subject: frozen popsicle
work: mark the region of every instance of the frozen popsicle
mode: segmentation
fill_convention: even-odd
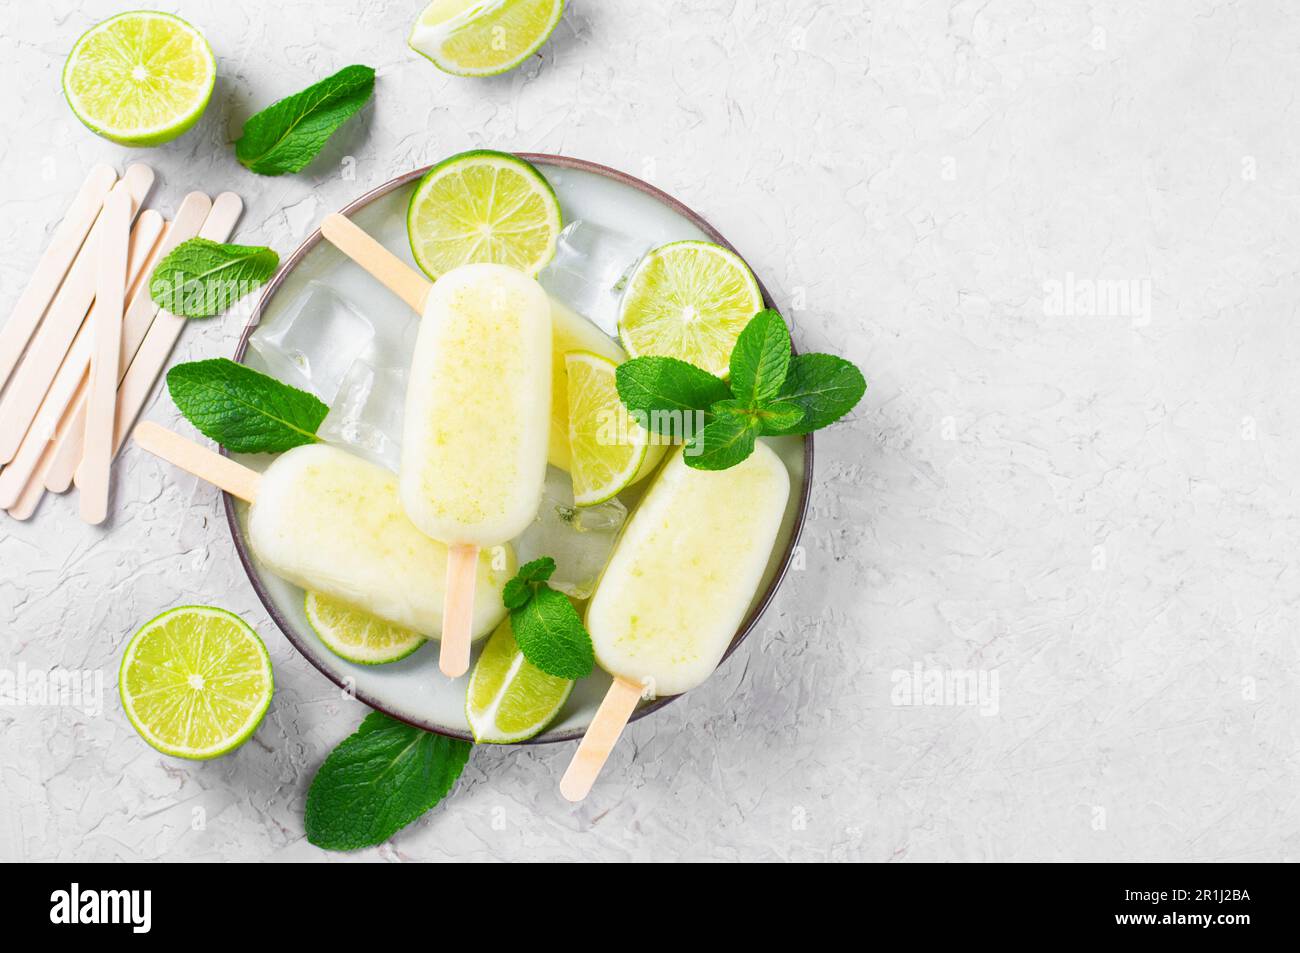
[[[751,456],[727,470],[707,471],[688,468],[680,448],[671,456],[630,518],[587,608],[586,623],[599,665],[616,678],[561,781],[561,791],[570,801],[584,798],[641,696],[681,694],[699,685],[713,672],[744,618],[769,561],[789,496],[789,473],[775,453],[760,440]]]
[[[401,503],[413,523],[431,537],[450,545],[440,666],[449,677],[464,674],[469,662],[469,607],[474,604],[472,568],[480,550],[500,545],[520,534],[534,520],[540,501],[547,457],[551,388],[551,312],[548,298],[536,281],[507,266],[481,263],[458,267],[440,277],[427,297],[414,352],[404,419],[400,487]]]
[[[251,503],[247,536],[254,553],[273,573],[301,587],[332,596],[366,612],[437,639],[440,635],[448,548],[417,529],[406,516],[397,497],[397,477],[385,469],[334,447],[321,444],[304,445],[280,454],[262,475],[155,424],[146,421],[135,428],[135,440],[145,449]],[[477,594],[470,613],[470,629],[475,639],[486,635],[503,619],[502,589],[515,570],[513,553],[506,547],[481,557],[474,568]]]

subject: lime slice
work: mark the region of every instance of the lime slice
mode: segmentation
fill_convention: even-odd
[[[476,742],[506,744],[523,741],[539,733],[557,714],[569,696],[573,685],[572,681],[544,673],[525,659],[516,643],[508,615],[489,638],[471,675],[466,702],[466,716]]]
[[[587,351],[614,361],[615,365],[628,359],[625,351],[610,337],[593,323],[569,308],[555,298],[551,298],[552,332],[552,383],[550,435],[548,441],[548,462],[566,472],[570,471],[572,458],[569,433],[569,412],[565,355],[572,351]]]
[[[455,267],[472,262],[489,262],[507,265],[533,276],[553,258],[562,222],[555,191],[537,169],[524,160],[510,154],[486,150],[477,150],[452,156],[433,167],[420,181],[411,197],[406,221],[414,259],[430,278],[435,279]]]
[[[153,146],[168,142],[191,128],[202,115],[212,92],[216,72],[214,54],[204,37],[187,22],[168,13],[136,11],[117,15],[94,26],[80,37],[65,63],[61,81],[65,96],[76,117],[98,135],[125,146]]]
[[[268,708],[274,688],[269,653],[255,631],[240,618],[221,608],[187,605],[162,613],[143,626],[128,643],[119,670],[119,693],[129,721],[146,742],[164,754],[199,760],[213,758],[236,749],[252,735]]]
[[[615,380],[616,363],[590,352],[574,351],[565,355],[568,396],[569,439],[571,454],[570,472],[577,506],[589,506],[606,501],[653,470],[667,449],[664,445],[651,445],[652,435],[632,419],[618,395]]]
[[[327,648],[342,658],[359,664],[376,665],[398,661],[415,652],[426,640],[425,636],[358,610],[341,601],[310,591],[306,595],[304,609],[308,623]]]
[[[564,0],[433,0],[418,18],[408,40],[410,47],[429,59],[441,70],[458,76],[483,76],[499,74],[516,67],[543,45],[559,21],[564,7]]]
[[[741,330],[764,307],[758,283],[744,262],[735,254],[719,246],[701,241],[684,241],[661,246],[645,256],[630,277],[621,304],[619,327],[621,341],[631,356],[662,355],[684,360],[721,376],[727,376],[729,357]]]

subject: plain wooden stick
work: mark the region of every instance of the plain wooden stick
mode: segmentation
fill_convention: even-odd
[[[79,328],[85,320],[95,293],[98,239],[102,224],[102,217],[91,230],[21,362],[10,378],[0,403],[0,463],[8,463],[14,456],[57,372]],[[111,192],[126,191],[131,197],[131,217],[137,213],[153,182],[154,174],[148,167],[139,164],[130,166]]]
[[[158,307],[149,293],[148,280],[158,262],[182,242],[197,235],[211,208],[211,200],[203,192],[192,192],[184,198],[173,221],[145,265],[142,278],[133,290],[123,323],[119,370],[119,384],[157,313]],[[81,458],[85,432],[85,387],[78,387],[76,391],[58,411],[62,418],[72,420],[72,426],[58,428],[60,435],[54,458],[45,476],[46,487],[62,493],[71,483],[75,469]],[[80,340],[87,330],[84,326],[60,373],[86,379],[89,367],[89,347],[84,347],[78,352],[78,346],[90,342]],[[69,366],[72,353],[78,353],[78,359]],[[56,379],[55,389],[63,382]]]
[[[98,262],[95,301],[91,314],[92,356],[87,408],[85,450],[79,470],[80,482],[79,512],[83,520],[93,525],[101,524],[107,516],[113,428],[127,282],[127,265],[131,215],[130,197],[120,192],[107,196],[101,216],[104,228],[97,245]]]
[[[119,384],[114,435],[114,453],[119,452],[129,429],[136,419],[162,371],[186,320],[164,311],[155,311],[155,318],[132,349],[134,355]],[[229,238],[242,210],[242,203],[235,193],[224,193],[214,200],[197,236],[222,243]],[[64,492],[71,483],[81,452],[80,425],[74,425],[68,432],[45,479],[45,486],[53,492]],[[76,418],[84,418],[84,400],[71,412]]]
[[[468,670],[472,638],[472,625],[479,547],[474,544],[451,544],[448,548],[448,558],[440,645],[439,668],[447,676],[453,678],[461,676]]]
[[[137,425],[133,432],[133,440],[150,453],[250,504],[255,501],[261,477],[259,473],[153,422],[145,421]]]
[[[86,380],[93,347],[92,321],[86,321],[78,331],[35,416],[12,459],[0,473],[0,508],[12,507],[45,454],[46,445],[63,434],[66,440],[67,428],[61,424],[69,403],[85,395],[82,382]],[[149,265],[164,225],[161,215],[154,210],[146,210],[139,216],[132,231],[128,248],[128,280],[135,285],[133,293],[138,294],[147,277]],[[46,467],[47,472],[54,462],[52,457]],[[79,426],[84,430],[84,417]]]
[[[87,320],[78,331],[69,350],[12,460],[0,473],[0,509],[11,506],[34,471],[47,443],[61,431],[67,433],[61,422],[68,404],[84,390],[80,385],[86,379],[93,343],[92,323]],[[164,224],[160,215],[152,210],[147,210],[139,216],[132,231],[128,252],[129,279],[139,285]]]
[[[560,791],[567,800],[574,802],[583,800],[589,792],[633,712],[642,693],[642,685],[619,675],[613,681],[560,782]]]
[[[105,197],[117,179],[116,170],[106,165],[98,165],[91,170],[43,253],[26,288],[16,303],[6,323],[0,330],[0,390],[4,386],[68,272],[99,214]]]
[[[364,269],[419,314],[423,314],[425,301],[433,284],[404,263],[348,218],[338,213],[331,213],[321,222],[320,231],[327,240]]]

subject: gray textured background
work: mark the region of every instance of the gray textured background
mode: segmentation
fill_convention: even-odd
[[[395,174],[471,146],[569,153],[639,174],[701,211],[741,249],[784,307],[800,347],[845,353],[865,369],[872,388],[851,421],[821,436],[804,571],[792,574],[761,630],[708,684],[629,731],[592,797],[574,809],[555,792],[572,747],[476,751],[452,799],[381,847],[347,859],[1264,860],[1300,855],[1295,535],[1300,528],[1296,297],[1300,149],[1295,110],[1297,10],[1278,2],[818,2],[574,0],[544,53],[501,79],[447,78],[403,44],[420,2],[231,2],[169,4],[203,30],[218,54],[219,84],[201,125],[171,145],[137,154],[160,172],[154,205],[169,211],[188,188],[239,191],[248,207],[236,239],[291,251],[324,214]],[[82,526],[69,499],[49,498],[29,525],[0,521],[0,667],[102,669],[107,703],[99,718],[64,709],[0,708],[0,859],[325,859],[302,838],[302,802],[315,766],[364,714],[301,660],[273,627],[237,565],[215,492],[128,449],[119,465],[114,519],[107,531]],[[271,712],[251,743],[221,761],[196,765],[159,757],[124,722],[113,687],[121,646],[142,620],[184,602],[211,602],[241,613],[266,636],[279,683]],[[51,228],[91,163],[129,158],[78,125],[60,96],[59,69],[76,36],[122,3],[4,3],[0,53],[10,79],[0,93],[0,303],[15,300]],[[262,180],[236,165],[229,144],[250,112],[353,61],[379,69],[376,99],[304,175]],[[917,668],[998,680],[985,706],[900,704],[899,678]],[[1068,280],[1136,282],[1151,308],[1054,309],[1049,291]],[[240,328],[230,319],[190,327],[175,359],[230,354]],[[174,421],[166,396],[146,416]]]

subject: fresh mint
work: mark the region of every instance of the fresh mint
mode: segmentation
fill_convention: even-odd
[[[850,411],[864,395],[867,385],[860,370],[850,362],[834,355],[818,353],[796,355],[791,361],[788,376],[778,396],[780,402],[798,406],[803,412],[803,417],[785,429],[764,429],[767,434],[804,434],[830,425]]]
[[[728,382],[684,361],[665,357],[639,357],[620,364],[615,375],[619,396],[627,408],[648,430],[669,436],[685,437],[684,462],[695,469],[718,470],[733,467],[751,455],[758,436],[805,434],[830,425],[854,408],[866,391],[866,382],[858,368],[846,359],[819,353],[792,356],[789,332],[779,312],[769,309],[758,312],[741,332],[730,357]],[[693,432],[682,427],[683,419],[697,424]]]
[[[149,285],[151,298],[164,310],[181,317],[194,318],[212,317],[225,311],[235,302],[262,285],[274,275],[279,265],[277,252],[267,247],[224,244],[201,238],[193,238],[181,243],[159,262],[152,273]]]
[[[228,450],[247,453],[278,452],[316,441],[315,432],[329,408],[314,396],[225,358],[218,358],[175,365],[167,374],[167,388],[178,409],[201,432]]]
[[[503,602],[510,612],[511,627],[517,644],[527,660],[545,673],[561,678],[576,680],[590,675],[594,665],[594,653],[591,640],[569,597],[549,587],[547,581],[555,570],[555,561],[549,557],[541,557],[520,567],[515,577],[503,589]]]
[[[367,102],[374,90],[375,69],[362,65],[351,65],[300,92],[283,99],[255,114],[246,121],[241,138],[235,144],[238,161],[255,173],[271,176],[300,171],[315,158],[332,134]]]
[[[730,357],[730,388],[735,398],[753,405],[775,397],[785,381],[791,354],[790,336],[783,319],[775,310],[767,309],[757,313],[740,333]]]
[[[305,812],[305,827],[309,843],[324,849],[346,851],[379,844],[438,804],[451,790],[467,762],[472,745],[466,742],[427,732],[373,712],[364,719],[358,730],[335,748],[316,773],[308,793]]]
[[[710,373],[679,359],[660,356],[646,356],[622,363],[616,370],[616,386],[621,399],[630,412],[639,417],[638,422],[648,430],[668,436],[684,436],[682,420],[692,420],[695,414],[702,414],[706,422],[711,416],[709,409],[712,405],[731,396],[731,392],[726,382]]]
[[[748,457],[753,451],[759,430],[748,416],[720,415],[705,426],[688,444],[684,454],[685,463],[694,468],[705,470],[724,470],[736,465]]]

